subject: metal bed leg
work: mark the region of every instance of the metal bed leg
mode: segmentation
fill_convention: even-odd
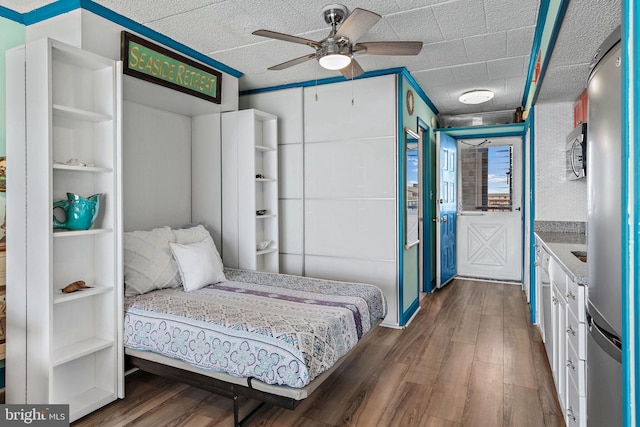
[[[240,427],[247,421],[257,412],[264,406],[266,405],[266,402],[261,402],[244,417],[240,421],[239,416],[239,396],[235,395],[233,397],[234,425],[234,427]]]

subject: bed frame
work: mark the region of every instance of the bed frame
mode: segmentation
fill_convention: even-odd
[[[382,320],[379,320],[356,344],[348,353],[343,356],[328,370],[318,376],[306,386],[301,388],[267,384],[251,377],[236,377],[222,372],[212,371],[196,367],[182,361],[151,352],[136,350],[125,348],[125,353],[128,363],[137,369],[180,382],[229,398],[233,400],[234,427],[240,427],[251,417],[267,404],[291,410],[295,409],[299,404],[322,384],[353,352],[357,348],[372,338],[374,330],[379,326]],[[240,420],[239,416],[239,397],[255,399],[262,402]]]

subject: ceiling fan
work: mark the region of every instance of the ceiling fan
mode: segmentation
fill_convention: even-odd
[[[347,78],[354,78],[365,72],[353,56],[357,54],[380,55],[416,55],[421,51],[423,43],[419,41],[409,41],[355,42],[381,19],[381,15],[361,8],[356,8],[350,14],[346,6],[339,4],[332,4],[323,7],[322,11],[325,22],[331,26],[331,30],[328,36],[322,40],[318,41],[267,30],[257,30],[251,34],[306,45],[316,49],[314,53],[302,56],[268,68],[270,70],[281,70],[316,58],[322,67],[331,70],[339,70]]]

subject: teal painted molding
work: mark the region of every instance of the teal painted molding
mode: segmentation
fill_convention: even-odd
[[[527,148],[529,151],[529,169],[530,191],[528,199],[529,201],[529,209],[528,213],[530,221],[529,228],[529,243],[531,250],[529,260],[530,270],[529,274],[530,280],[530,315],[531,323],[534,324],[537,322],[536,311],[536,304],[538,297],[536,283],[537,279],[535,267],[535,237],[534,233],[535,229],[535,107],[530,110],[530,114],[525,122],[525,128],[529,130],[529,145]],[[523,195],[523,199],[527,200],[527,196]],[[527,188],[523,184],[523,189]],[[526,138],[522,140],[526,142]]]
[[[1,6],[0,7],[0,16],[21,24],[24,24],[24,20],[23,15],[19,13],[5,7]]]
[[[401,326],[405,326],[406,324],[413,316],[419,308],[419,298],[414,301],[410,307],[408,307],[405,313],[403,313]]]
[[[622,296],[622,369],[623,395],[623,423],[625,427],[636,426],[640,419],[639,387],[640,383],[640,279],[639,275],[640,253],[640,117],[637,113],[640,106],[640,72],[638,65],[640,50],[638,43],[640,36],[640,3],[634,0],[623,0],[622,11],[622,115],[621,119],[623,167],[622,184]]]
[[[353,80],[382,76],[386,75],[397,74],[406,78],[414,90],[421,98],[432,110],[436,116],[439,112],[437,108],[405,67],[397,67],[388,69],[368,71],[357,77]],[[348,81],[344,76],[338,76],[321,79],[305,81],[248,90],[241,91],[239,95],[248,95],[294,88],[309,87]]]
[[[558,14],[554,23],[549,45],[541,62],[541,67],[538,82],[543,82],[546,72],[560,29],[569,1],[570,0],[561,0],[561,3]],[[535,105],[542,84],[537,84],[531,105]],[[527,76],[528,78],[527,82],[530,82],[530,76]]]
[[[414,90],[422,99],[432,111],[434,115],[438,115],[439,111],[421,87],[406,68],[402,67],[401,75],[405,77]]]
[[[403,83],[402,79],[398,79],[396,99],[398,128],[397,131],[397,142],[396,146],[397,152],[397,161],[398,179],[397,183],[398,187],[397,210],[398,220],[397,239],[398,261],[398,325],[403,327],[405,323],[404,300],[403,296],[404,272],[404,196],[405,198],[404,185],[405,163],[403,154],[404,132],[403,109]]]
[[[541,0],[540,6],[538,14],[532,46],[529,58],[528,70],[523,93],[523,98],[521,104],[522,106],[526,105],[529,92],[531,89],[531,81],[533,77],[537,60],[537,53],[540,48],[542,37],[544,27],[549,6],[551,0]],[[535,101],[531,104],[535,104]]]
[[[440,131],[454,138],[480,138],[489,137],[512,136],[524,136],[525,132],[525,122],[521,123],[516,123],[500,125],[463,127],[457,128],[440,128],[434,130],[436,131]]]
[[[197,60],[203,63],[232,76],[238,78],[243,77],[243,73],[217,61],[208,56],[201,53],[162,34],[117,13],[90,0],[59,0],[34,10],[23,14],[9,10],[11,9],[0,7],[0,15],[24,24],[28,26],[80,8],[91,12],[153,41],[163,45]]]

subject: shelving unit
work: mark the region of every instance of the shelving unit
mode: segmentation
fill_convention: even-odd
[[[26,372],[25,389],[7,393],[7,403],[70,404],[70,422],[75,420],[124,395],[122,335],[122,297],[123,291],[121,249],[122,220],[120,187],[121,141],[121,63],[49,39],[43,39],[25,45],[26,72],[24,84],[28,87],[24,120],[27,128],[25,136],[26,156],[24,165],[16,165],[8,181],[26,189],[26,207],[16,213],[25,217],[26,250],[23,255],[16,252],[15,286],[25,289],[26,308],[17,314],[24,317],[16,325],[27,322],[27,331],[13,330],[10,334],[26,334],[16,342],[25,342],[28,352],[18,346],[8,354],[9,364]],[[67,198],[66,193],[75,193],[85,197],[101,193],[98,217],[91,229],[79,231],[53,230],[53,202]],[[91,288],[65,294],[60,290],[76,280],[83,280]],[[63,219],[65,214],[56,210],[56,217]],[[25,247],[25,242],[16,242],[16,246]]]
[[[258,110],[253,109],[234,112],[223,113],[221,119],[222,126],[223,184],[223,242],[222,255],[225,265],[244,269],[275,272],[279,272],[279,261],[278,244],[279,240],[278,207],[278,172],[277,117]],[[259,242],[271,240],[270,246],[263,250],[256,249]],[[267,214],[257,215],[259,210],[267,210]]]

